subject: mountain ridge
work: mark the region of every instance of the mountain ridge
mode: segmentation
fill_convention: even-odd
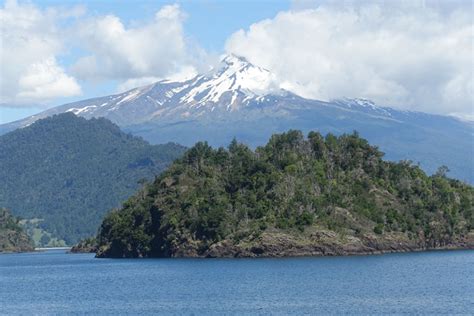
[[[131,106],[139,98],[144,97],[159,106],[169,102],[173,111],[185,104],[190,110],[204,108],[212,112],[219,106],[227,111],[233,112],[250,105],[252,101],[257,103],[275,96],[283,96],[298,102],[315,102],[329,106],[336,106],[343,109],[359,111],[364,108],[368,114],[381,117],[390,118],[393,113],[400,113],[440,117],[463,121],[456,117],[406,110],[397,110],[391,107],[379,106],[370,100],[361,98],[343,98],[326,101],[304,98],[280,87],[276,78],[267,70],[252,64],[242,57],[231,54],[223,57],[219,66],[206,73],[197,75],[184,81],[161,80],[154,83],[131,89],[124,92],[102,97],[95,97],[58,106],[29,117],[0,125],[1,126],[15,128],[27,126],[38,119],[64,112],[72,112],[76,115],[88,118],[97,117],[105,117],[122,126],[132,125],[136,122],[129,118],[124,123],[111,114],[104,114],[103,109],[110,112],[117,111],[121,107]],[[163,92],[165,98],[155,99],[150,96],[150,92],[156,93],[157,89]],[[147,119],[151,121],[162,112],[157,107],[158,111],[146,112],[150,115]],[[189,117],[190,113],[186,111],[180,115],[184,119]],[[177,96],[180,102],[167,99]],[[243,95],[242,102],[235,102]]]
[[[0,130],[10,130],[25,126],[40,118],[69,111],[86,118],[104,117],[119,125],[122,129],[156,144],[171,141],[189,146],[200,140],[206,140],[214,146],[226,145],[232,138],[236,137],[254,147],[264,144],[267,138],[274,133],[295,129],[306,131],[317,130],[324,133],[332,132],[338,135],[356,130],[384,151],[391,160],[412,159],[432,174],[440,165],[449,165],[452,176],[474,183],[474,163],[465,158],[474,156],[474,123],[462,121],[456,118],[419,112],[400,110],[379,106],[368,100],[346,98],[329,101],[306,99],[282,88],[277,79],[267,70],[252,64],[239,56],[226,56],[218,68],[184,81],[165,80],[117,94],[80,101],[59,106],[22,120],[0,126]]]

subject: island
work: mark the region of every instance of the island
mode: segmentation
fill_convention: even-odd
[[[267,257],[352,255],[415,251],[434,249],[474,249],[474,188],[470,185],[447,176],[449,169],[442,165],[435,174],[428,176],[418,165],[408,161],[393,162],[383,160],[383,153],[355,133],[338,136],[311,132],[305,137],[300,131],[292,130],[285,133],[273,135],[266,145],[253,149],[234,140],[227,148],[214,149],[205,142],[198,142],[151,183],[147,183],[119,209],[112,210],[103,220],[96,241],[96,256],[102,258],[189,257]]]
[[[0,253],[5,252],[22,252],[33,251],[34,247],[32,239],[25,233],[23,229],[20,225],[18,219],[11,215],[11,213],[5,208],[0,208]]]

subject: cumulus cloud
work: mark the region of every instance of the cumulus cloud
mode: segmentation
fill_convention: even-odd
[[[19,91],[17,95],[19,99],[34,100],[47,100],[58,96],[71,95],[76,95],[80,93],[80,88],[76,82],[75,79],[65,74],[62,68],[58,66],[54,58],[50,57],[50,58],[34,64],[30,65],[29,69],[19,78]]]
[[[7,104],[11,106],[18,106],[35,104],[37,105],[57,97],[75,96],[81,93],[81,89],[75,78],[68,74],[64,68],[59,65],[57,57],[63,51],[62,37],[57,27],[57,20],[66,17],[55,10],[41,10],[30,4],[19,5],[14,1],[6,1],[4,5],[0,10],[0,58],[1,62],[0,83],[0,104]],[[79,13],[76,9],[72,13]]]
[[[87,51],[88,55],[79,59],[73,68],[76,75],[83,79],[110,79],[126,81],[122,84],[129,87],[129,83],[138,82],[143,83],[155,78],[165,77],[189,69],[193,62],[183,30],[183,24],[185,16],[178,5],[166,5],[156,12],[154,19],[140,25],[127,27],[117,16],[109,15],[88,19],[79,24],[77,28],[78,39]]]
[[[357,2],[359,5],[341,5],[342,1],[317,1],[317,5],[308,5],[308,2],[298,3],[297,9],[279,13],[276,17],[253,24],[246,30],[239,30],[230,37],[225,45],[228,52],[243,56],[252,62],[273,71],[281,81],[283,87],[306,97],[328,100],[345,96],[369,98],[380,104],[402,108],[443,114],[456,113],[472,114],[473,86],[473,35],[472,12],[463,6],[450,6],[448,10],[420,2],[416,5],[401,1],[395,5],[393,1],[385,3],[391,5],[381,6],[379,2],[369,1]]]

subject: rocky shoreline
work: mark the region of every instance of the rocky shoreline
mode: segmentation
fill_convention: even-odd
[[[474,250],[474,232],[454,239],[443,241],[427,241],[421,238],[415,239],[409,239],[405,234],[392,234],[382,235],[344,236],[331,231],[320,231],[305,236],[301,236],[277,232],[265,233],[254,239],[237,242],[226,240],[213,244],[204,251],[199,251],[199,245],[192,241],[182,244],[167,256],[156,256],[160,257],[183,258],[262,258],[266,257],[281,258],[285,257],[338,256],[369,255],[389,253],[414,252],[437,250]],[[97,258],[113,258],[105,248],[99,248],[95,250]],[[75,252],[95,252],[88,248],[82,248]]]
[[[29,252],[34,250],[34,245],[32,240],[18,223],[18,219],[12,216],[9,211],[3,208],[0,208],[0,253],[8,253]]]
[[[447,243],[429,244],[419,241],[415,241],[395,239],[381,239],[370,237],[365,237],[361,239],[356,237],[350,237],[347,243],[342,243],[336,240],[332,241],[328,240],[315,242],[315,243],[301,242],[285,235],[277,236],[265,236],[264,234],[259,242],[246,245],[234,245],[223,242],[218,243],[210,247],[210,249],[201,255],[194,253],[177,253],[176,257],[208,257],[212,258],[231,257],[288,257],[311,256],[341,256],[378,254],[400,252],[411,252],[431,250],[462,249],[474,249],[474,239],[454,241]]]
[[[98,248],[97,247],[97,243],[95,238],[89,238],[82,240],[71,248],[68,253],[96,253]]]
[[[468,244],[461,242],[437,246],[421,246],[414,244],[383,244],[365,245],[359,248],[348,245],[309,245],[305,247],[296,247],[282,248],[271,245],[254,246],[250,248],[241,248],[237,247],[229,249],[222,248],[219,244],[212,248],[206,253],[204,257],[213,258],[229,257],[240,258],[275,257],[301,257],[344,256],[367,255],[373,255],[389,253],[394,253],[415,252],[437,250],[465,250],[470,249],[474,250],[474,244]]]

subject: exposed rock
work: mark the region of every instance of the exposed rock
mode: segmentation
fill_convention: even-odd
[[[82,240],[70,249],[70,253],[96,253],[98,249],[96,238],[88,238]]]
[[[30,237],[26,234],[18,223],[18,219],[12,216],[6,209],[0,208],[0,252],[22,252],[33,251],[34,249],[33,243]]]
[[[321,231],[314,234],[311,239],[299,238],[291,235],[280,233],[265,233],[258,239],[248,243],[243,243],[235,244],[231,241],[227,240],[214,244],[204,253],[198,257],[209,257],[213,258],[222,257],[286,257],[309,256],[339,256],[356,255],[379,254],[385,253],[451,249],[474,249],[474,231],[462,238],[453,240],[444,244],[436,243],[434,246],[428,243],[424,243],[420,240],[411,240],[401,234],[388,235],[381,237],[374,235],[366,235],[359,238],[353,236],[345,238],[333,232]],[[178,253],[176,257],[181,257]]]

